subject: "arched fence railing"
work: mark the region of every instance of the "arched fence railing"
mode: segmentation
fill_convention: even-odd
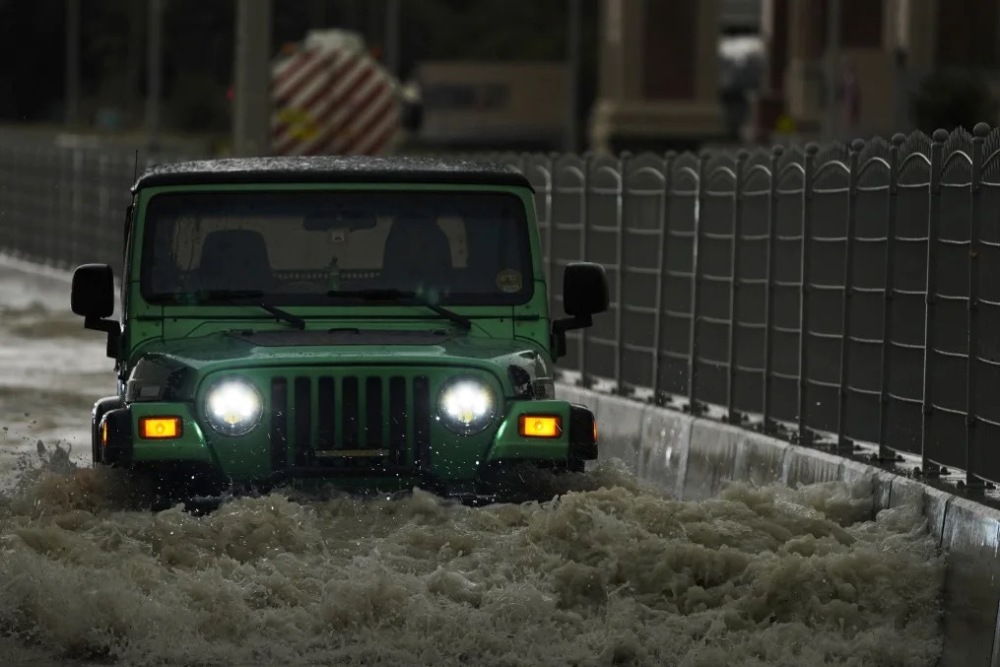
[[[922,474],[936,476],[951,467],[965,470],[968,486],[1000,479],[1000,439],[1000,313],[1000,132],[980,124],[972,134],[962,130],[858,141],[851,144],[732,153],[553,156],[502,154],[493,156],[522,170],[534,183],[554,309],[561,309],[561,268],[580,257],[606,265],[612,292],[612,308],[592,329],[572,333],[564,367],[580,372],[583,385],[610,380],[614,391],[700,414],[719,405],[728,421],[848,455],[858,442],[879,445],[877,458],[890,461],[900,452],[922,457]]]
[[[877,458],[891,462],[900,452],[920,456],[925,476],[962,468],[971,487],[1000,481],[1000,442],[1000,296],[1000,132],[981,124],[971,134],[963,130],[857,141],[853,144],[737,152],[600,155],[492,154],[523,172],[533,182],[553,309],[561,313],[562,269],[579,258],[602,263],[608,272],[613,304],[589,329],[570,333],[563,369],[576,372],[585,386],[609,383],[617,393],[705,415],[719,408],[727,421],[846,455],[860,442],[878,445]],[[65,266],[121,256],[121,225],[135,166],[135,154],[6,136],[0,146],[0,250]]]

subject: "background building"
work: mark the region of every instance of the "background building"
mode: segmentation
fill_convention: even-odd
[[[599,84],[590,122],[590,138],[594,147],[609,150],[638,147],[687,148],[714,142],[748,138],[759,141],[780,140],[784,134],[800,139],[835,137],[841,139],[906,130],[914,125],[913,101],[926,75],[950,71],[984,75],[991,87],[1000,66],[1000,2],[992,0],[814,0],[603,0],[599,22]],[[719,57],[720,45],[734,35],[759,38],[764,64],[758,81],[751,75],[745,88],[752,98],[752,130],[734,138],[726,123],[724,61]],[[978,119],[996,123],[996,116]]]

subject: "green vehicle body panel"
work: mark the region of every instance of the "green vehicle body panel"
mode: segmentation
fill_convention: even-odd
[[[127,234],[125,272],[122,282],[122,334],[118,357],[119,393],[131,424],[131,463],[195,462],[210,466],[235,483],[265,479],[274,469],[272,390],[275,382],[286,382],[288,403],[286,456],[289,465],[321,439],[319,389],[323,381],[341,398],[345,382],[357,382],[357,414],[364,417],[378,394],[383,443],[391,439],[390,428],[405,429],[407,446],[400,447],[402,465],[428,472],[449,483],[469,483],[491,462],[519,460],[566,461],[570,454],[570,405],[552,396],[554,369],[547,288],[532,191],[526,187],[448,184],[343,182],[335,183],[275,183],[143,187],[135,192]],[[281,305],[283,309],[306,320],[306,331],[296,330],[255,305],[167,305],[145,301],[140,290],[146,214],[152,198],[162,194],[200,192],[263,192],[272,190],[498,192],[512,194],[522,202],[528,224],[534,289],[529,301],[519,305],[447,306],[473,322],[468,332],[422,305],[377,304],[314,306]],[[235,375],[251,380],[264,400],[263,418],[251,432],[237,437],[221,435],[203,417],[206,390],[219,378]],[[456,376],[474,377],[486,383],[495,394],[497,414],[487,428],[473,435],[457,435],[432,415],[441,385]],[[415,440],[414,385],[425,377],[430,400],[429,449],[420,467],[410,446]],[[522,438],[518,430],[518,417],[528,413],[560,415],[564,429],[557,439]],[[178,416],[184,425],[180,437],[168,440],[145,440],[138,436],[141,417]],[[405,382],[407,411],[402,426],[393,424],[390,383]],[[550,390],[527,400],[515,385],[511,368]],[[334,443],[345,442],[344,423],[338,416],[327,426]],[[297,425],[296,410],[309,409],[308,428]],[[346,486],[372,483],[372,479],[356,476],[341,481]],[[365,446],[370,423],[359,427],[358,442]],[[403,485],[413,481],[403,472],[390,481]],[[296,395],[308,387],[309,395],[297,405]],[[368,335],[381,336],[383,343],[367,344]],[[365,391],[370,381],[379,390]]]
[[[141,461],[162,462],[179,460],[200,462],[217,465],[220,463],[208,446],[205,434],[196,418],[192,404],[173,401],[171,402],[133,402],[130,407],[130,415],[133,426],[133,433],[139,433],[139,420],[144,417],[153,417],[176,416],[182,419],[182,432],[180,438],[165,440],[146,440],[137,437],[134,441],[134,459]]]

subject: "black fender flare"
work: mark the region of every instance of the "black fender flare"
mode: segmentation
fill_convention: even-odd
[[[569,442],[570,460],[595,460],[598,456],[598,447],[596,418],[592,410],[582,404],[570,404]]]
[[[92,409],[91,420],[92,456],[92,461],[94,465],[98,464],[103,462],[102,449],[100,439],[100,428],[101,422],[105,414],[112,410],[118,409],[122,407],[122,398],[118,396],[110,396],[102,398],[95,403]]]
[[[107,443],[101,446],[103,464],[129,466],[132,462],[132,426],[130,409],[126,407],[120,407],[107,411],[99,423],[99,431],[107,430]]]

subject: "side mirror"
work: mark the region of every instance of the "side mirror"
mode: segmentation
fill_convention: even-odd
[[[71,307],[73,312],[88,319],[101,319],[112,316],[114,310],[114,289],[113,272],[110,266],[99,264],[87,264],[77,268],[73,276],[71,298]]]
[[[586,262],[569,263],[564,270],[563,291],[563,303],[565,312],[575,318],[588,318],[592,315],[606,311],[609,306],[609,289],[604,267],[599,264]]]
[[[572,317],[554,320],[552,333],[554,356],[558,358],[566,354],[566,331],[589,327],[593,324],[592,316],[607,310],[609,306],[609,291],[605,269],[599,264],[587,262],[569,263],[564,270],[563,291],[563,300],[564,310]]]
[[[119,323],[106,319],[114,314],[114,302],[115,292],[113,272],[110,266],[99,264],[87,264],[77,268],[73,276],[71,292],[71,308],[74,314],[84,316],[84,328],[104,332],[108,335],[107,356],[117,358],[121,332]]]

